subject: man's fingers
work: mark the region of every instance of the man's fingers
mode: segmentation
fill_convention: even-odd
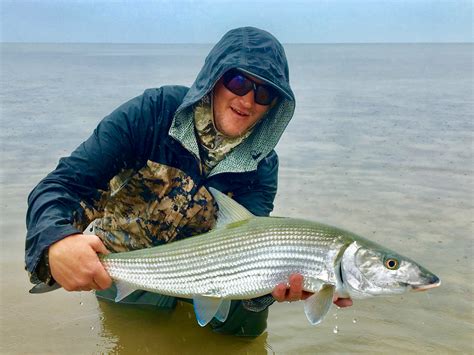
[[[282,302],[286,301],[291,302],[293,301],[304,300],[310,297],[314,293],[303,291],[303,276],[299,274],[292,274],[289,278],[289,286],[282,284],[277,285],[272,293],[272,295],[278,302]]]
[[[353,302],[352,299],[348,298],[339,298],[334,301],[334,302],[337,306],[342,307],[342,308],[352,306]]]
[[[97,290],[103,290],[108,288],[112,285],[112,281],[109,275],[102,265],[101,263],[99,266],[98,264],[98,268],[94,277],[94,281],[97,285]]]
[[[96,262],[92,277],[92,284],[94,289],[98,290],[102,290],[106,289],[110,287],[112,283],[111,279],[98,257],[94,253],[94,257]],[[109,252],[104,245],[100,239],[100,238],[94,235],[90,235],[91,239],[91,243],[90,244],[93,250],[97,253],[108,254]]]
[[[282,302],[285,301],[285,297],[287,288],[285,284],[278,284],[275,288],[272,293],[272,295],[278,302]]]
[[[73,291],[84,291],[99,290],[103,289],[96,281],[95,279],[91,279],[87,285],[79,285],[75,286],[70,290]]]
[[[99,259],[97,253],[109,254],[99,237],[92,235],[75,234],[56,242],[48,248],[51,273],[55,280],[67,291],[88,291],[92,289],[103,289],[108,288],[111,284],[111,280]]]
[[[94,279],[91,284],[92,288],[92,289],[97,290],[101,290],[101,286],[97,283],[95,279]]]
[[[289,279],[290,286],[287,298],[288,301],[296,301],[301,299],[302,295],[303,282],[303,278],[302,275],[296,274],[292,274]]]
[[[100,253],[105,255],[110,253],[100,239],[100,238],[94,235],[89,235],[88,238],[90,238],[91,242],[90,243],[91,247],[93,248],[95,252]]]
[[[287,301],[289,302],[301,300],[305,300],[313,295],[315,293],[308,292],[303,290],[303,276],[299,274],[292,274],[289,278],[289,287],[284,284],[279,284],[273,289],[272,295],[276,301],[281,302]],[[340,307],[348,307],[353,305],[352,299],[348,298],[339,298],[336,293],[333,298],[333,303]]]

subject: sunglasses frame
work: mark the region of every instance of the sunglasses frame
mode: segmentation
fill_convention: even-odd
[[[227,90],[231,91],[234,94],[240,96],[244,96],[253,89],[254,95],[254,100],[257,104],[265,106],[269,105],[279,96],[277,90],[271,86],[267,84],[261,84],[257,83],[251,79],[243,72],[237,69],[232,69],[223,74],[223,83]],[[234,91],[234,88],[230,87],[228,84],[238,76],[243,77],[244,81],[242,89],[246,92],[238,91]],[[258,97],[258,93],[260,89],[265,89],[270,97],[269,102],[266,101],[262,103]]]

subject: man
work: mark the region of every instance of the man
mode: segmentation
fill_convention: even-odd
[[[57,168],[38,184],[29,196],[27,218],[26,265],[33,282],[57,283],[69,291],[97,290],[98,297],[113,299],[115,291],[110,278],[97,257],[97,253],[119,252],[155,246],[209,231],[215,223],[216,207],[207,187],[213,187],[230,195],[255,215],[264,216],[271,212],[277,187],[278,157],[273,149],[294,113],[295,99],[289,84],[288,66],[283,47],[271,34],[255,28],[247,27],[230,30],[212,49],[192,87],[168,86],[149,90],[121,106],[102,121],[89,139],[79,146],[69,157],[61,159]],[[216,331],[241,335],[258,335],[266,328],[267,306],[275,299],[279,301],[296,301],[310,296],[302,290],[302,275],[291,275],[288,289],[285,284],[277,285],[271,297],[233,303],[227,322],[212,321],[211,325]],[[152,304],[165,308],[173,308],[176,302],[175,298],[138,291],[123,301],[130,303]],[[347,305],[350,300],[337,300],[338,305]],[[91,235],[82,233],[90,223]]]

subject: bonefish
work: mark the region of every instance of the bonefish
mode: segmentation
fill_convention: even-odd
[[[303,275],[303,290],[315,293],[304,301],[304,309],[310,324],[319,324],[330,309],[334,295],[356,299],[376,296],[400,294],[408,290],[426,290],[441,285],[438,277],[412,260],[355,234],[338,228],[307,220],[279,217],[257,217],[226,195],[210,187],[219,207],[217,226],[209,232],[165,245],[128,252],[108,254],[99,258],[117,286],[117,302],[138,289],[145,290],[175,297],[192,298],[198,323],[203,327],[214,317],[221,321],[225,321],[229,312],[231,300],[251,299],[270,293],[278,283],[287,283],[290,275],[296,273]]]

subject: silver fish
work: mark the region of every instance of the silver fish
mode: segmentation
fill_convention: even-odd
[[[117,302],[135,290],[140,289],[177,297],[192,298],[198,323],[203,327],[214,317],[222,321],[227,318],[231,300],[255,298],[270,293],[278,283],[287,283],[291,274],[298,273],[304,277],[303,289],[315,294],[305,300],[305,313],[310,323],[319,324],[330,309],[334,294],[355,299],[374,296],[399,294],[409,289],[420,291],[439,286],[439,278],[412,260],[352,233],[330,226],[306,220],[276,217],[257,217],[223,193],[211,188],[219,208],[218,223],[216,228],[207,233],[153,248],[101,256],[102,263],[117,285]]]

